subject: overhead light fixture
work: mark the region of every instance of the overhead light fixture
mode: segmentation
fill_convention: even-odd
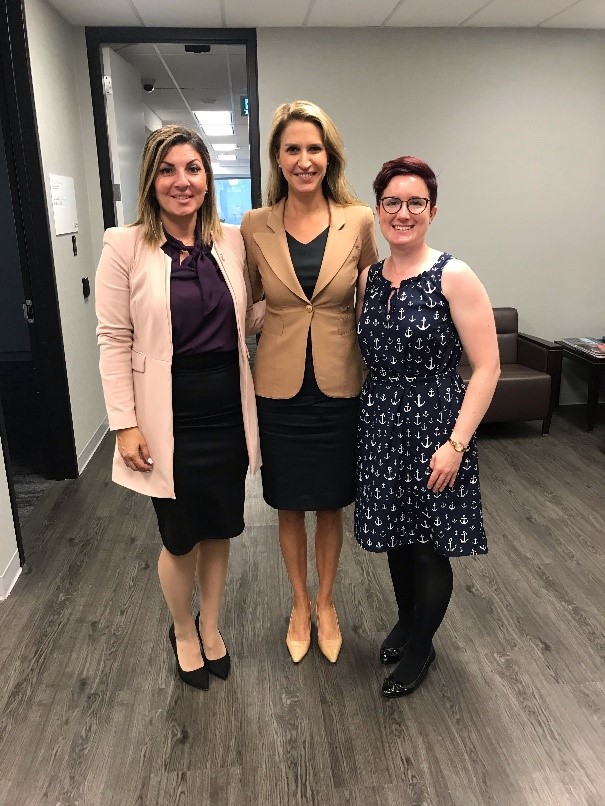
[[[237,144],[215,143],[211,143],[212,148],[216,151],[229,151],[238,150]]]
[[[234,129],[232,125],[216,125],[206,124],[208,125],[202,126],[203,130],[207,137],[225,137],[234,136]]]
[[[197,121],[203,128],[207,124],[213,125],[222,124],[232,124],[232,112],[227,110],[222,111],[216,110],[212,110],[210,111],[194,111],[193,113]]]
[[[193,112],[194,117],[201,126],[207,137],[227,137],[235,135],[232,122],[232,112],[227,110],[212,110],[210,111],[204,110]]]
[[[237,158],[235,154],[230,153],[228,154],[218,153],[216,158],[220,161],[235,161]]]

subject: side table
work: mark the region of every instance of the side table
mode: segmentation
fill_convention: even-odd
[[[593,431],[595,423],[601,382],[605,368],[605,357],[592,356],[588,353],[581,350],[577,349],[562,341],[554,342],[561,346],[563,356],[588,368],[589,373],[588,378],[587,413],[587,431]]]

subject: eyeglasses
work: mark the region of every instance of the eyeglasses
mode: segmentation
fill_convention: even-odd
[[[430,200],[422,197],[412,197],[407,200],[403,200],[397,197],[382,197],[380,202],[385,212],[392,214],[398,213],[401,209],[406,204],[408,212],[414,215],[419,215],[425,210]]]

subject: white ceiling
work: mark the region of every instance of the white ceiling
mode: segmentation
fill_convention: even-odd
[[[605,0],[190,0],[47,0],[71,24],[81,26],[177,27],[190,28],[352,27],[528,27],[605,29]],[[185,53],[183,45],[113,44],[113,48],[138,71],[142,81],[153,80],[155,87],[153,94],[142,91],[143,100],[164,123],[183,122],[195,125],[191,110],[232,109],[235,130],[235,138],[220,138],[220,142],[235,142],[238,146],[236,163],[225,163],[221,174],[242,175],[249,172],[248,120],[240,115],[240,96],[247,93],[244,45],[212,45],[211,52],[206,54]],[[205,138],[211,147],[213,138]]]
[[[231,28],[236,27],[453,27],[533,27],[605,29],[605,0],[340,0],[219,0],[138,0],[48,0],[70,24],[94,26],[146,26]]]

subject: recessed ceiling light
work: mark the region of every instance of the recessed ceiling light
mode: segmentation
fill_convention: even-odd
[[[212,148],[216,151],[229,151],[238,150],[237,144],[215,143],[211,143]]]
[[[194,111],[193,114],[198,122],[204,127],[207,124],[213,125],[222,124],[232,124],[232,115],[231,111],[226,111],[213,110],[211,111]]]
[[[235,154],[230,154],[232,153],[227,154],[219,153],[217,155],[217,159],[221,161],[235,161],[237,158]]]
[[[203,130],[208,137],[228,137],[234,135],[234,130],[232,125],[213,125],[207,124],[202,126]]]

